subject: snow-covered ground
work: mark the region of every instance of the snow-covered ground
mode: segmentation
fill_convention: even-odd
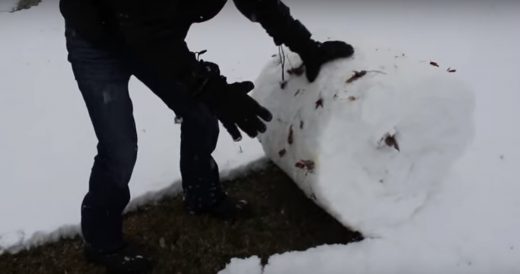
[[[464,155],[455,162],[424,207],[398,227],[384,229],[384,233],[355,244],[317,247],[303,252],[292,252],[272,256],[263,271],[255,257],[242,261],[234,259],[224,273],[514,273],[520,273],[520,198],[520,186],[516,177],[516,168],[520,160],[520,131],[515,119],[519,115],[516,105],[520,98],[520,80],[518,76],[520,37],[518,29],[520,4],[512,1],[443,1],[438,2],[393,0],[384,2],[370,1],[357,2],[321,1],[314,3],[289,0],[295,16],[302,20],[318,37],[342,39],[359,46],[368,54],[365,47],[391,49],[404,53],[413,60],[437,62],[443,68],[452,67],[458,71],[454,74],[475,93],[474,136]],[[92,158],[95,152],[95,140],[86,111],[65,58],[62,21],[57,12],[57,1],[48,0],[33,9],[16,13],[0,13],[0,177],[0,249],[15,249],[48,239],[49,232],[58,231],[54,236],[73,231],[79,220],[79,203],[86,189]],[[172,113],[137,82],[131,83],[140,140],[140,151],[137,168],[131,183],[134,197],[164,189],[178,190],[178,126],[174,125]],[[189,44],[193,50],[208,49],[205,59],[216,61],[231,80],[255,79],[276,49],[260,27],[247,21],[229,4],[225,11],[211,22],[195,26],[189,37]],[[264,154],[256,140],[233,144],[224,130],[216,157],[224,170],[247,164]]]
[[[341,4],[331,1],[325,16],[318,17],[309,10],[302,10],[302,16],[334,36],[360,43],[364,56],[370,49],[365,45],[381,49],[392,48],[426,64],[433,60],[445,69],[451,67],[457,70],[456,77],[464,81],[476,95],[474,119],[475,123],[475,136],[467,151],[452,167],[451,171],[438,167],[439,162],[432,162],[429,172],[446,177],[419,210],[395,227],[384,223],[371,222],[367,232],[378,232],[362,242],[348,245],[321,246],[302,252],[292,252],[272,256],[266,266],[255,269],[251,266],[259,263],[255,257],[241,261],[232,261],[222,273],[254,273],[260,269],[263,274],[284,273],[520,273],[520,218],[520,199],[515,167],[519,162],[519,128],[513,119],[518,115],[514,104],[519,100],[520,81],[517,77],[520,55],[515,50],[520,44],[518,27],[520,4],[510,2],[465,2],[433,4],[393,1],[389,3]],[[358,213],[350,208],[341,212],[333,211],[346,203],[352,206],[364,205],[357,200],[368,195],[362,191],[368,186],[356,186],[342,197],[336,193],[345,193],[350,188],[337,185],[359,179],[356,167],[348,166],[344,172],[338,172],[336,185],[328,186],[318,179],[307,179],[315,183],[316,198],[343,223],[366,229],[367,223],[359,222],[359,213],[363,213],[363,206]],[[367,94],[360,100],[367,100],[379,88],[389,88],[384,83],[378,86],[375,79],[369,79],[365,82]],[[360,221],[373,221],[370,214],[382,216],[379,220],[389,219],[375,201],[373,211]],[[300,138],[308,142],[331,148],[342,148],[341,145],[322,144],[328,140],[317,141],[301,132]],[[439,113],[438,128],[459,122],[443,117],[449,113]],[[338,142],[346,142],[360,134],[346,131],[337,138]],[[359,67],[350,67],[346,64],[336,64],[337,69],[350,73]],[[350,153],[364,144],[355,139],[350,144],[358,147],[341,149]],[[457,130],[449,130],[450,136],[438,136],[441,143],[444,138],[456,140]],[[369,149],[358,153],[360,162],[364,162]],[[353,124],[343,112],[335,110],[349,125]],[[336,84],[321,83],[325,93]],[[377,154],[367,166],[378,167]],[[333,24],[347,28],[351,35],[345,35],[347,31],[334,29]],[[355,95],[358,89],[346,87],[346,94]],[[395,207],[388,206],[390,218],[395,217]],[[422,69],[411,77],[424,78]],[[464,103],[460,102],[460,115],[465,115]],[[297,175],[292,178],[300,179],[305,191],[306,181]],[[365,114],[373,112],[365,101]],[[268,86],[271,80],[263,78],[261,83]],[[430,85],[419,92],[426,92],[436,85]],[[403,103],[403,109],[412,106],[412,102]],[[320,150],[316,157],[330,155]],[[329,132],[334,132],[338,124],[330,126]],[[410,190],[404,189],[401,193],[406,197]],[[440,106],[435,99],[430,107]],[[453,100],[461,95],[454,91]],[[381,112],[389,111],[381,104]],[[353,109],[350,117],[359,114]],[[352,66],[359,65],[355,57]],[[317,90],[311,84],[307,90]],[[292,114],[306,116],[293,110]],[[399,166],[392,166],[393,170],[399,170]],[[392,116],[381,120],[393,120]],[[354,175],[346,179],[350,171]]]

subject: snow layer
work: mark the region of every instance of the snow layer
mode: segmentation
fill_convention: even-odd
[[[225,270],[219,272],[219,274],[262,274],[261,259],[257,256],[253,256],[253,257],[242,259],[235,258],[231,260]]]
[[[285,171],[307,194],[344,224],[369,236],[382,236],[389,226],[395,226],[408,222],[435,192],[455,160],[470,141],[473,133],[473,95],[461,81],[457,80],[455,74],[428,62],[414,60],[399,51],[358,46],[353,58],[337,61],[324,67],[319,78],[310,85],[305,76],[289,75],[285,85],[280,85],[282,68],[278,57],[274,57],[256,82],[255,98],[274,113],[274,122],[269,125],[267,133],[259,138],[267,155]],[[288,63],[299,67],[301,60],[292,52],[287,58]]]
[[[327,7],[310,5],[299,10],[301,18],[317,30],[326,30],[334,38],[344,39],[355,44],[360,41],[370,41],[370,45],[383,45],[401,49],[409,56],[418,56],[426,62],[435,61],[444,68],[451,66],[457,70],[456,74],[476,93],[475,124],[475,137],[464,155],[454,163],[453,167],[422,209],[407,222],[386,231],[382,237],[368,238],[361,242],[345,245],[320,246],[301,252],[289,252],[272,256],[264,269],[263,274],[300,273],[447,273],[520,273],[520,221],[518,217],[520,210],[518,175],[517,168],[520,161],[520,128],[517,122],[520,80],[517,75],[520,62],[518,27],[520,19],[517,15],[520,8],[519,2],[507,1],[445,1],[435,2],[398,0],[385,2],[372,1],[343,3],[330,1]]]

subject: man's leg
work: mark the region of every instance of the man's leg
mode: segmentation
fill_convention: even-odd
[[[188,210],[193,211],[205,210],[211,208],[225,197],[220,183],[218,166],[211,154],[215,151],[219,133],[218,121],[216,117],[205,104],[196,101],[192,98],[186,97],[186,93],[177,92],[184,86],[173,80],[167,82],[158,80],[153,74],[149,73],[141,66],[134,64],[133,74],[156,94],[169,107],[179,116],[182,117],[181,134],[181,145],[180,166],[185,197],[185,203]]]
[[[209,209],[213,207],[225,197],[220,183],[219,172],[217,164],[211,155],[215,149],[217,144],[219,132],[218,120],[205,104],[197,103],[193,109],[182,117],[181,134],[181,155],[180,164],[185,198],[185,202],[187,209],[194,212]]]
[[[147,73],[142,66],[134,66],[134,75],[146,85],[170,107],[178,116],[182,117],[181,134],[181,147],[180,164],[186,208],[192,214],[207,214],[226,220],[242,217],[250,217],[252,212],[246,201],[233,199],[225,194],[220,183],[218,166],[212,156],[217,144],[219,132],[218,120],[206,105],[191,98],[187,98],[185,92],[176,92],[183,86],[174,81],[168,83],[159,81],[153,74]]]
[[[89,189],[83,201],[81,212],[82,217],[81,224],[84,239],[87,245],[99,250],[111,251],[123,247],[122,222],[122,213],[130,198],[128,184],[135,164],[137,152],[137,137],[133,115],[133,109],[128,90],[128,83],[130,74],[126,69],[119,54],[114,50],[96,47],[83,40],[74,30],[67,30],[67,46],[73,71],[86,104],[98,141],[97,152],[89,183]]]

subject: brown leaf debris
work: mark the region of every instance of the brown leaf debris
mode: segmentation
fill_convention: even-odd
[[[347,83],[351,83],[359,79],[367,74],[367,72],[366,70],[363,70],[359,71],[354,71],[353,77],[352,75],[346,82]]]
[[[394,147],[397,151],[400,151],[400,148],[396,138],[395,135],[388,135],[385,139],[385,144],[390,147]]]
[[[315,164],[313,161],[309,160],[301,160],[295,163],[295,167],[312,173],[315,169]]]
[[[320,97],[315,103],[315,109],[317,109],[321,107],[322,109],[323,107],[324,102],[323,98]]]

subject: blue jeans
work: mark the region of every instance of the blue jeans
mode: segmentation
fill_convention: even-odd
[[[203,210],[209,208],[224,198],[219,179],[218,167],[211,155],[216,146],[219,132],[218,121],[205,104],[195,101],[184,93],[180,91],[182,87],[175,80],[165,81],[157,78],[136,61],[123,45],[114,44],[101,46],[92,44],[80,37],[74,29],[66,28],[66,38],[69,61],[87,108],[98,140],[97,151],[89,182],[89,189],[82,203],[81,216],[81,227],[85,242],[95,248],[105,250],[117,249],[124,243],[122,229],[122,213],[131,198],[128,185],[137,157],[137,136],[133,114],[132,102],[129,96],[128,85],[130,77],[134,75],[162,99],[165,104],[183,118],[181,129],[181,146],[180,165],[185,201],[185,205],[191,210]]]

